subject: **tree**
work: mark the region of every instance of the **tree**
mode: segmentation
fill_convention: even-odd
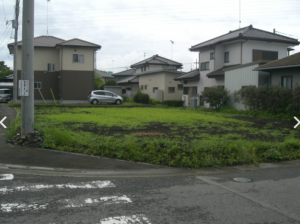
[[[229,91],[221,87],[208,87],[210,88],[205,88],[203,92],[202,93],[203,98],[204,96],[204,101],[210,104],[210,106],[214,107],[214,108],[218,109],[223,106],[225,106],[229,99]]]
[[[13,74],[13,72],[10,68],[5,65],[4,61],[0,61],[0,80],[4,78],[5,76]]]
[[[100,88],[102,91],[104,88],[104,86],[117,86],[116,80],[112,79],[110,79],[106,81],[105,84],[103,84]]]
[[[100,90],[102,85],[104,85],[104,81],[98,76],[95,75],[94,85],[96,86],[94,86],[95,90]]]

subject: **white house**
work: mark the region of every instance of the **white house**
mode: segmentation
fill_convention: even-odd
[[[199,52],[199,69],[185,74],[175,79],[184,83],[184,95],[187,101],[186,106],[188,104],[190,97],[194,96],[198,98],[198,105],[204,105],[203,99],[201,95],[205,87],[220,86],[226,88],[232,93],[236,90],[248,85],[262,85],[270,82],[267,73],[252,70],[260,65],[270,61],[280,59],[287,56],[287,52],[290,46],[299,45],[299,40],[263,30],[257,29],[251,25],[246,27],[235,30],[223,35],[198,44],[191,47],[189,51]],[[232,106],[238,107],[238,105],[234,105],[231,101]]]
[[[118,77],[118,84],[124,86],[128,90],[136,90],[138,86],[142,92],[148,94],[150,98],[162,101],[167,100],[181,100],[182,95],[183,91],[183,84],[179,81],[174,80],[174,78],[182,74],[182,72],[177,70],[182,69],[182,64],[178,62],[162,57],[158,55],[153,55],[153,56],[131,65],[131,69],[117,73],[113,75],[117,80]]]

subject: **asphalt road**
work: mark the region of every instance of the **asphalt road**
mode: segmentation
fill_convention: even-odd
[[[118,224],[123,223],[156,224],[168,223],[173,224],[210,223],[215,224],[234,223],[265,224],[300,223],[300,161],[292,163],[277,167],[270,165],[254,170],[249,169],[223,170],[200,171],[192,170],[189,174],[168,176],[120,177],[96,175],[90,177],[69,175],[63,176],[59,173],[53,172],[40,173],[36,171],[0,168],[0,224],[25,223],[95,223],[109,224],[114,223]],[[249,178],[253,181],[249,183],[233,182],[233,177],[244,177]]]

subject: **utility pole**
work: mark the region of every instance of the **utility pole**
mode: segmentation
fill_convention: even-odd
[[[13,82],[13,102],[16,103],[17,99],[17,86],[18,88],[17,79],[17,60],[18,48],[17,44],[18,34],[18,26],[19,8],[19,4],[20,0],[16,0],[15,11],[15,23],[14,21],[15,29],[15,34],[14,51],[14,65]]]
[[[33,131],[34,119],[34,70],[33,66],[34,58],[34,46],[33,42],[34,36],[34,0],[23,0],[23,11],[22,34],[22,65],[21,80],[29,80],[29,89],[28,96],[22,96],[21,111],[21,119],[22,123],[21,130],[21,135],[24,136]]]

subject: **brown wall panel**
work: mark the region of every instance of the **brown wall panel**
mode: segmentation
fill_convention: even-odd
[[[45,100],[53,100],[53,98],[50,89],[51,88],[53,92],[54,96],[56,100],[60,99],[59,94],[59,78],[60,72],[46,72],[46,73],[43,71],[35,71],[34,74],[34,82],[41,82],[42,84],[41,92]],[[34,92],[34,99],[37,100],[42,100],[42,99],[41,95],[37,89],[35,89]],[[20,70],[17,72],[18,76],[18,80],[22,79],[21,78],[21,72]],[[22,98],[18,96],[18,100]]]
[[[61,98],[64,100],[86,100],[89,92],[94,89],[94,71],[61,71]]]

